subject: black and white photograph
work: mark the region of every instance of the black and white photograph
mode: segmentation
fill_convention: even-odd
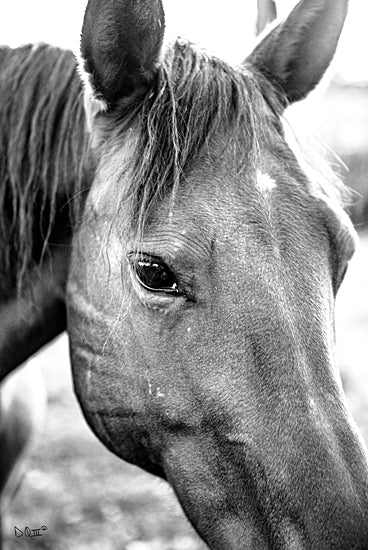
[[[0,550],[368,550],[368,3],[363,0],[0,0]]]

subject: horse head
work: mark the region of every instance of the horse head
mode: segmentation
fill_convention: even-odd
[[[355,235],[339,201],[339,189],[328,182],[308,177],[286,139],[281,117],[287,105],[306,96],[319,82],[334,54],[347,10],[346,0],[302,0],[285,21],[274,27],[240,66],[232,67],[180,39],[164,49],[164,14],[160,0],[89,0],[81,40],[82,70],[86,84],[86,106],[94,149],[100,163],[74,241],[74,253],[68,286],[68,321],[76,393],[89,424],[105,445],[120,457],[168,480],[199,535],[214,549],[265,548],[366,548],[368,539],[368,477],[365,449],[348,411],[336,367],[334,333],[334,299],[354,249]]]

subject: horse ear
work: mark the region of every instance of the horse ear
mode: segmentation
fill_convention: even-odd
[[[269,79],[285,94],[288,101],[292,102],[302,99],[317,85],[333,58],[344,23],[348,7],[348,0],[301,0],[296,6],[286,20],[274,27],[272,31],[260,41],[246,61],[252,65]]]
[[[93,99],[99,100],[100,106],[106,109],[120,99],[128,98],[149,86],[157,72],[164,34],[165,20],[161,0],[89,0],[86,10],[82,29],[81,40],[82,71],[92,91]]]
[[[259,35],[266,28],[268,24],[275,20],[277,16],[277,10],[276,5],[274,0],[257,0],[257,15],[256,30],[256,34]]]

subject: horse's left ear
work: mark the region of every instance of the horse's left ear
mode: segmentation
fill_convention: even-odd
[[[301,0],[296,6],[287,19],[275,27],[256,47],[246,61],[252,65],[274,83],[279,90],[285,95],[288,102],[293,102],[303,98],[317,85],[333,58],[344,23],[348,8],[348,0]]]
[[[101,107],[106,109],[121,99],[128,98],[148,87],[156,75],[164,35],[165,21],[161,0],[89,0],[85,14],[81,37],[81,44],[82,70],[83,76],[92,89],[92,98],[99,101]]]

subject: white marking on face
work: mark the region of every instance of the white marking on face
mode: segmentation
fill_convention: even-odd
[[[268,194],[277,186],[276,181],[268,174],[259,170],[258,172],[257,170],[257,184],[259,188],[262,193],[267,195]]]

